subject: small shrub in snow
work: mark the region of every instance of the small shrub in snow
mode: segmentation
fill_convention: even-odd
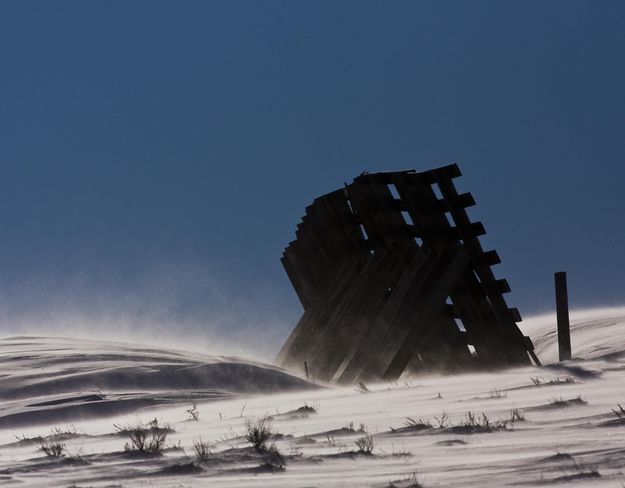
[[[206,461],[212,454],[209,448],[209,444],[205,442],[200,438],[199,440],[193,442],[193,446],[199,461]]]
[[[41,443],[40,450],[46,454],[46,456],[57,458],[63,457],[65,449],[65,444],[53,439],[47,440]]]
[[[141,424],[134,426],[121,427],[115,426],[119,432],[128,435],[130,442],[125,443],[124,450],[131,453],[152,454],[161,454],[164,448],[167,435],[169,428],[162,428],[158,426],[158,421],[154,420],[148,426]]]
[[[625,420],[625,410],[619,403],[618,406],[618,410],[614,409],[612,409],[612,412],[616,415],[617,419],[621,420]]]
[[[192,420],[197,421],[199,418],[199,412],[195,403],[193,403],[191,407],[186,410],[186,413],[190,416],[189,420]]]
[[[267,442],[273,434],[271,427],[271,420],[264,418],[254,423],[248,421],[246,424],[246,430],[245,439],[258,451],[266,450],[267,446],[266,447]]]
[[[366,434],[366,435],[358,439],[355,443],[358,448],[358,452],[363,453],[368,455],[372,453],[374,446],[374,440],[372,434]]]

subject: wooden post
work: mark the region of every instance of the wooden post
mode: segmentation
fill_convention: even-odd
[[[560,361],[571,359],[571,350],[570,331],[567,287],[566,272],[557,272],[554,274],[555,282],[557,321],[559,354]]]

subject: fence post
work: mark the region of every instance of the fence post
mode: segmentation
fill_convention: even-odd
[[[557,321],[559,356],[560,361],[571,359],[571,349],[570,330],[567,287],[566,272],[558,272],[554,273],[555,283]]]

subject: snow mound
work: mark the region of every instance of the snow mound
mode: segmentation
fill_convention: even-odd
[[[233,357],[203,355],[191,352],[145,347],[140,345],[71,338],[21,336],[0,339],[0,406],[0,429],[31,424],[73,422],[81,418],[123,415],[148,407],[228,399],[238,396],[280,393],[318,387],[273,366]],[[577,361],[575,365],[558,364],[556,324],[555,314],[532,317],[521,323],[522,330],[532,338],[538,355],[543,363],[563,370],[569,368],[568,373],[579,377],[592,374],[592,360],[616,361],[625,359],[625,307],[577,311],[571,312],[571,332],[573,356]]]
[[[625,307],[572,310],[570,316],[572,352],[573,358],[585,360],[602,359],[619,359],[625,357]],[[544,364],[548,364],[558,362],[558,349],[556,317],[555,313],[531,317],[520,324],[522,330],[532,338],[538,356]]]
[[[233,357],[218,357],[111,342],[92,341],[81,339],[42,337],[12,337],[0,340],[0,363],[2,367],[0,378],[0,397],[3,407],[0,413],[0,427],[55,421],[60,422],[81,417],[112,415],[133,411],[142,407],[202,400],[218,400],[246,394],[273,393],[314,388],[315,386],[278,368]]]

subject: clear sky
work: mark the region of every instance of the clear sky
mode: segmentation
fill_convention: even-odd
[[[78,322],[107,333],[122,327],[149,330],[154,322],[183,335],[222,337],[272,354],[293,327],[302,310],[278,260],[306,206],[317,196],[337,188],[364,170],[425,169],[457,161],[464,174],[456,186],[473,194],[478,204],[470,213],[486,225],[485,248],[495,247],[504,261],[494,270],[513,287],[507,301],[526,315],[553,309],[553,271],[567,270],[571,306],[625,304],[625,1],[523,1],[313,1],[7,1],[0,2],[0,325],[3,333],[53,327],[62,332]]]

